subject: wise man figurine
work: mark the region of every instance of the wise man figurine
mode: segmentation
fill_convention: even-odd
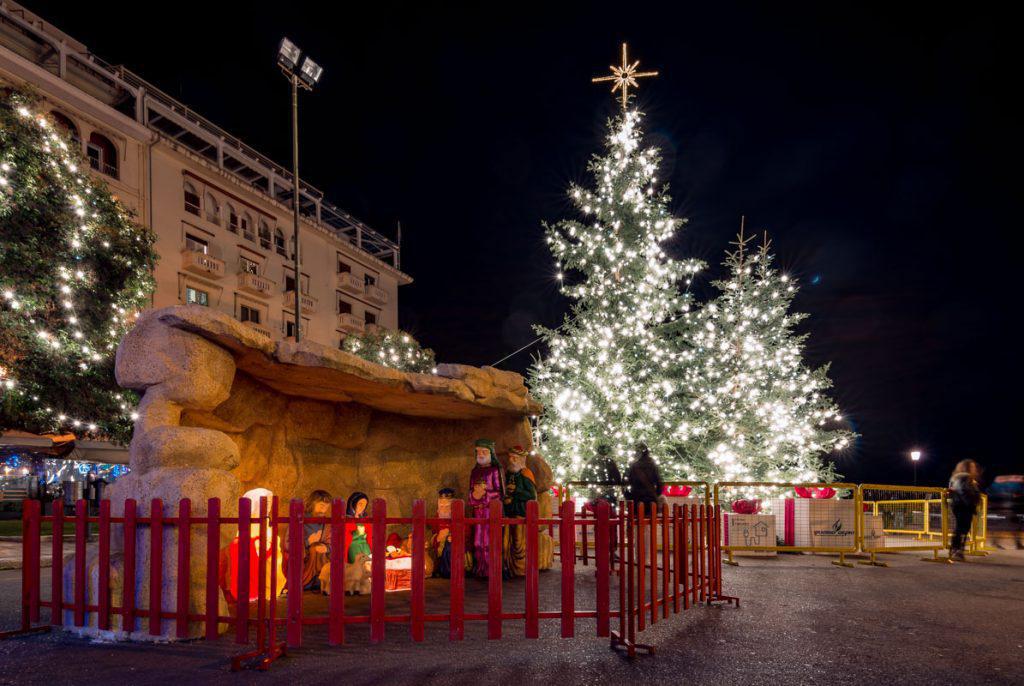
[[[494,440],[480,439],[475,442],[475,465],[470,473],[468,502],[473,511],[472,517],[486,519],[488,516],[490,503],[496,500],[501,501],[503,497],[503,481],[500,466],[496,457]],[[488,577],[490,572],[488,552],[491,544],[488,523],[474,524],[472,545],[473,557],[473,574],[479,577]],[[501,541],[496,541],[494,545],[501,545]]]
[[[504,515],[509,518],[525,518],[527,502],[537,501],[536,478],[527,465],[527,452],[520,446],[516,445],[509,450],[505,482]],[[525,524],[510,524],[506,531],[503,552],[503,561],[505,570],[509,576],[524,576],[526,569],[526,538],[527,532]]]

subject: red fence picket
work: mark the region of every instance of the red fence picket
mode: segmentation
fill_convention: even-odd
[[[300,647],[302,639],[302,600],[303,586],[302,582],[303,562],[303,553],[305,544],[303,527],[304,505],[302,501],[297,499],[292,499],[289,506],[288,531],[288,559],[286,575],[288,592],[287,611],[287,641],[288,647]],[[262,549],[264,545],[261,540],[257,548]]]
[[[425,571],[424,567],[425,547],[425,505],[422,500],[418,500],[413,503],[412,514],[412,570],[410,590],[410,635],[413,641],[423,641],[425,637],[424,623],[425,605]]]
[[[561,555],[560,559],[562,568],[561,581],[561,636],[564,638],[573,637],[575,629],[575,588],[574,584],[575,548],[575,536],[574,505],[570,500],[562,504],[560,515],[559,534],[561,549]]]
[[[342,645],[345,640],[345,594],[344,589],[346,556],[344,554],[344,536],[346,524],[346,502],[337,498],[332,501],[331,508],[331,525],[330,556],[329,560],[330,568],[331,590],[329,597],[329,621],[328,640],[330,645]]]
[[[162,604],[163,545],[163,523],[162,519],[163,509],[162,501],[154,498],[151,502],[151,512],[149,521],[150,531],[150,583],[149,606],[149,634],[154,635],[160,635],[161,631],[160,613]]]
[[[74,625],[80,627],[85,625],[86,547],[87,532],[88,528],[86,502],[80,498],[75,505],[75,554],[74,577]]]
[[[235,642],[241,644],[248,643],[249,629],[248,622],[249,614],[250,584],[251,510],[252,502],[246,498],[240,498],[238,502],[237,566],[236,571],[237,586],[235,629]]]
[[[205,516],[193,517],[190,500],[180,500],[176,516],[165,518],[161,500],[151,501],[148,518],[138,519],[135,501],[125,501],[123,517],[112,516],[110,501],[100,503],[98,516],[90,517],[85,501],[76,502],[72,599],[65,600],[63,565],[55,563],[50,576],[52,600],[40,601],[40,523],[50,520],[54,528],[54,551],[62,551],[64,515],[59,505],[52,516],[42,517],[39,502],[26,501],[23,513],[22,631],[31,630],[42,606],[51,608],[50,624],[88,626],[94,618],[98,629],[111,629],[111,615],[121,614],[126,631],[134,631],[136,617],[146,617],[150,635],[161,635],[172,620],[174,636],[187,639],[198,624],[207,638],[216,638],[223,623],[234,627],[234,641],[248,644],[253,623],[256,627],[256,649],[232,660],[257,658],[264,667],[288,647],[301,645],[305,625],[326,625],[329,645],[344,645],[348,623],[368,624],[372,644],[385,640],[387,623],[407,623],[411,641],[422,642],[429,622],[448,622],[450,640],[463,640],[465,621],[486,621],[488,639],[501,639],[505,619],[523,620],[526,638],[539,638],[541,620],[559,620],[561,637],[575,636],[578,618],[595,619],[595,634],[635,655],[637,633],[699,601],[736,600],[722,595],[720,547],[720,509],[694,505],[662,507],[620,503],[615,509],[602,500],[577,515],[573,502],[562,503],[555,517],[540,520],[537,502],[527,502],[525,518],[505,517],[501,501],[491,502],[485,515],[466,519],[464,501],[453,501],[450,520],[428,519],[424,501],[413,502],[411,517],[388,517],[386,501],[375,499],[370,518],[349,519],[342,499],[332,501],[329,517],[308,519],[310,523],[330,524],[328,565],[332,581],[326,615],[304,616],[302,586],[305,514],[301,500],[291,500],[286,514],[279,513],[277,498],[260,500],[255,522],[250,500],[240,498],[237,517],[222,517],[219,499],[208,500]],[[372,523],[369,614],[349,616],[345,603],[346,523]],[[427,614],[425,562],[428,526],[450,529],[451,561],[448,613]],[[387,574],[386,536],[393,525],[411,531],[411,567],[408,614],[387,614],[386,599]],[[465,613],[466,544],[476,527],[484,527],[489,536],[486,613]],[[524,612],[504,612],[504,537],[515,533],[510,527],[523,527],[525,545]],[[540,611],[540,531],[556,526],[558,535],[560,606],[554,611]],[[111,529],[119,524],[124,531],[124,591],[114,608],[110,594]],[[595,574],[593,609],[577,608],[575,575],[578,556]],[[206,556],[204,607],[191,609],[191,585],[188,581],[196,554]],[[88,529],[94,521],[98,526],[96,589],[87,574]],[[136,608],[137,565],[148,566],[149,595],[144,608]],[[137,562],[137,525],[148,526],[148,561]],[[221,586],[237,592],[230,617],[219,616]],[[237,540],[226,550],[220,550],[221,527],[237,525]],[[163,584],[168,573],[175,575],[173,607],[164,607]],[[194,526],[203,526],[208,543],[195,551],[190,537]],[[277,595],[284,585],[289,590],[285,617],[277,617]],[[175,560],[165,559],[165,528],[174,533]],[[287,527],[284,574],[278,564],[282,527]],[[286,626],[287,644],[277,644],[277,628]]]
[[[374,500],[372,516],[371,573],[370,630],[370,641],[375,644],[382,642],[385,637],[385,608],[386,554],[385,550],[386,534],[386,500],[378,498]]]
[[[503,513],[502,502],[498,500],[492,500],[489,504],[487,525],[489,539],[487,552],[488,560],[488,605],[487,634],[489,640],[500,639],[502,630],[502,573],[503,531],[501,523],[501,518]],[[481,522],[480,526],[486,525]]]
[[[63,549],[64,523],[63,502],[55,501],[53,507],[51,556],[52,561],[51,576],[51,624],[56,626],[63,625]]]
[[[97,625],[100,630],[110,630],[110,547],[111,525],[111,505],[109,500],[102,500],[99,506],[97,590],[97,602],[98,608]]]
[[[464,501],[457,500],[452,503],[452,511],[450,535],[451,540],[450,553],[451,560],[450,581],[450,603],[449,640],[464,640],[464,594],[465,554],[466,532],[464,514]]]
[[[206,564],[205,629],[205,638],[209,640],[217,638],[219,624],[218,620],[220,592],[219,582],[220,544],[220,510],[221,504],[219,498],[210,498],[207,503],[207,527],[206,531],[207,539]]]
[[[649,512],[650,556],[650,624],[653,626],[657,620],[657,611],[658,607],[657,588],[658,557],[657,550],[658,509],[656,504],[651,503]]]
[[[124,581],[122,589],[122,628],[129,633],[135,631],[136,608],[135,599],[137,524],[137,502],[133,499],[125,500],[123,525],[124,537]]]
[[[22,520],[23,524],[22,530],[23,540],[22,558],[23,562],[22,571],[22,618],[21,631],[28,631],[33,623],[39,622],[40,614],[40,577],[41,555],[41,502],[33,500],[25,503]]]
[[[609,506],[606,501],[602,500],[596,505],[595,532],[595,573],[597,620],[597,634],[600,638],[609,636],[610,611],[609,605],[610,567],[610,543]]]
[[[526,508],[526,566],[525,589],[525,638],[539,638],[539,549],[538,505],[536,501],[528,501]]]
[[[256,549],[257,559],[257,604],[256,643],[258,648],[264,647],[267,636],[266,628],[267,616],[267,548],[265,543],[268,539],[267,521],[269,516],[267,498],[263,495],[259,500],[259,515],[258,536]]]
[[[176,636],[181,639],[188,638],[188,618],[190,587],[188,580],[190,576],[191,555],[190,546],[190,529],[191,501],[187,498],[179,501],[179,513],[177,527],[177,566],[176,591]]]

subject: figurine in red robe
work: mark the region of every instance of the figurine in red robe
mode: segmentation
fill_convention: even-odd
[[[478,439],[475,445],[476,463],[470,474],[468,503],[472,509],[472,517],[486,519],[488,516],[490,503],[496,500],[501,502],[503,498],[503,480],[500,467],[496,457],[494,441],[487,439]],[[472,551],[474,561],[472,573],[479,577],[488,577],[490,572],[488,553],[491,544],[488,524],[484,522],[473,525]],[[500,546],[500,540],[493,543]],[[499,568],[496,573],[502,573]]]

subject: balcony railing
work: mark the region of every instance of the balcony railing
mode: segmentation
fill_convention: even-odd
[[[275,282],[263,276],[247,272],[240,272],[237,276],[237,289],[250,294],[265,297],[271,296],[274,290]]]
[[[337,274],[337,285],[339,289],[354,295],[363,295],[363,281],[350,272],[341,272]]]
[[[300,303],[301,311],[308,314],[315,313],[318,307],[318,299],[303,292],[300,296]],[[292,289],[285,292],[284,296],[286,305],[290,307],[294,306],[295,293]]]
[[[364,321],[351,313],[339,313],[338,318],[337,329],[349,334],[362,334],[364,330]]]
[[[387,304],[389,295],[387,291],[375,285],[367,284],[365,287],[365,296],[368,301],[378,304],[383,305]]]
[[[273,336],[270,330],[253,322],[249,321],[244,323],[245,325],[264,336],[270,339],[273,339]]]
[[[181,254],[182,260],[182,269],[193,273],[212,278],[222,278],[225,274],[225,264],[223,260],[213,257],[207,253],[186,248],[182,250]]]

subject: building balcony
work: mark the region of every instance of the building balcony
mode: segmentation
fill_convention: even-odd
[[[269,339],[273,339],[273,336],[270,330],[257,324],[253,322],[249,321],[250,322],[244,322],[245,325],[252,329],[256,332],[268,338]]]
[[[337,275],[337,286],[339,290],[358,296],[362,296],[364,291],[363,281],[350,272],[339,272]]]
[[[340,313],[338,316],[337,326],[338,330],[342,331],[348,334],[354,334],[361,335],[364,331],[364,322],[352,313]]]
[[[181,251],[182,265],[182,269],[189,272],[210,278],[222,278],[225,274],[225,262],[204,252],[191,250],[187,248]]]
[[[264,297],[270,297],[274,291],[275,283],[269,279],[260,275],[247,272],[242,272],[237,275],[237,290],[254,295]]]
[[[365,298],[370,302],[380,305],[386,305],[389,299],[389,295],[387,291],[375,285],[367,284],[365,287]]]
[[[303,292],[300,296],[300,306],[303,313],[309,314],[316,313],[318,306],[318,299]],[[286,307],[294,307],[295,291],[286,291],[284,295]]]

